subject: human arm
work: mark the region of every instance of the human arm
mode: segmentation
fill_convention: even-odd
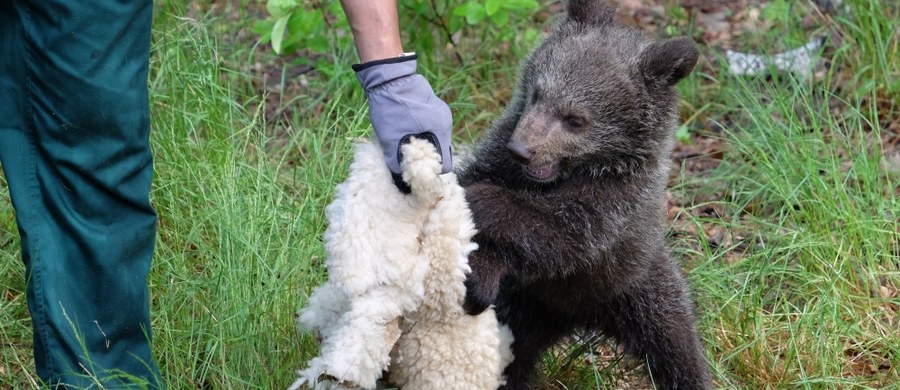
[[[396,0],[341,0],[340,2],[349,21],[357,52],[362,63],[400,56],[403,52],[400,34]]]
[[[435,95],[431,86],[425,78],[416,73],[417,56],[403,53],[399,30],[396,0],[340,0],[351,27],[356,47],[361,63],[353,66],[359,80],[367,95],[371,121],[384,153],[385,162],[394,175],[398,187],[404,187],[401,180],[399,147],[411,136],[417,136],[435,144],[442,156],[442,173],[450,172],[452,165],[450,149],[452,125],[452,119],[449,106]]]

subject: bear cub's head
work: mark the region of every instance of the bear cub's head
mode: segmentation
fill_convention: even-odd
[[[698,52],[693,41],[687,38],[676,38],[659,41],[646,37],[640,30],[615,23],[615,9],[601,0],[570,0],[567,4],[567,13],[543,43],[535,49],[523,65],[516,96],[517,122],[506,145],[512,157],[521,165],[524,175],[532,182],[548,184],[578,175],[597,177],[606,174],[630,174],[658,167],[671,151],[677,120],[678,95],[673,86],[689,74],[697,61]]]

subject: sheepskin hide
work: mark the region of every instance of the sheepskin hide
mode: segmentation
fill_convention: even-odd
[[[383,161],[380,149],[373,143],[358,143],[348,179],[337,187],[334,199],[325,211],[329,224],[324,236],[329,280],[313,292],[299,318],[301,328],[316,332],[321,341],[319,356],[310,361],[293,387],[306,383],[315,388],[374,388],[385,370],[391,384],[402,388],[422,390],[456,388],[493,390],[502,384],[501,370],[513,359],[509,348],[513,337],[507,330],[500,331],[493,309],[474,317],[466,315],[462,308],[465,274],[470,271],[466,256],[478,246],[471,241],[476,231],[461,188],[453,173],[441,175],[440,157],[430,143],[415,139],[402,147],[404,178],[413,190],[408,195],[397,190]]]

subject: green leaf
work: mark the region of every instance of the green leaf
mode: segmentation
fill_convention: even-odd
[[[765,4],[762,11],[762,15],[764,19],[775,20],[787,20],[790,10],[790,5],[787,1],[783,0],[775,0],[769,2]]]
[[[307,41],[307,47],[311,50],[316,53],[326,53],[329,48],[329,42],[325,34],[320,34],[312,37]]]
[[[689,129],[686,125],[682,125],[677,129],[676,136],[677,140],[684,144],[691,144],[691,137]]]
[[[458,16],[464,16],[468,25],[475,25],[485,18],[486,14],[484,7],[476,2],[470,1],[454,8],[453,15]]]
[[[508,23],[509,19],[509,12],[506,10],[501,10],[496,13],[490,17],[492,23],[499,27],[503,27]]]
[[[346,18],[346,14],[345,14],[339,1],[332,1],[329,5],[328,10],[328,14],[335,18],[336,25],[346,26],[349,24]]]
[[[274,23],[267,19],[265,20],[261,20],[253,25],[252,30],[255,34],[260,35],[261,43],[268,43],[270,39],[272,30]]]
[[[670,12],[670,15],[673,19],[681,21],[682,20],[688,20],[688,16],[683,7],[672,7],[669,12]]]
[[[301,34],[305,36],[320,35],[324,35],[324,31],[326,27],[325,20],[325,16],[319,11],[303,11],[292,13],[287,30],[295,34]]]
[[[541,30],[537,28],[529,27],[523,32],[518,33],[525,47],[531,47],[536,45],[542,38],[541,34]]]
[[[282,51],[282,44],[283,40],[286,30],[288,20],[290,17],[289,13],[288,15],[285,15],[278,19],[273,27],[271,37],[272,42],[272,46],[276,53],[280,55]]]
[[[666,36],[670,36],[670,37],[678,35],[678,31],[676,26],[672,25],[669,25],[665,27]]]
[[[509,0],[507,1],[503,1],[502,3],[503,8],[512,11],[535,10],[539,7],[537,0]]]
[[[486,0],[484,5],[484,9],[487,15],[492,17],[499,11],[503,3],[503,0]]]
[[[454,16],[458,16],[465,17],[469,12],[469,8],[473,6],[473,5],[477,7],[478,5],[471,2],[468,2],[461,4],[454,7],[451,13]]]
[[[450,18],[449,19],[449,25],[450,31],[455,32],[459,31],[463,28],[466,23],[466,19],[463,17],[458,16],[454,16]]]
[[[294,9],[294,8],[299,6],[298,0],[268,0],[266,7],[267,7],[267,10],[272,17],[276,19],[281,18],[291,13]]]

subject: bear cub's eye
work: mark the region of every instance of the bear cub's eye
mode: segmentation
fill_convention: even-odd
[[[563,119],[566,124],[570,127],[577,129],[584,127],[587,123],[586,119],[582,117],[573,115],[566,115]]]
[[[539,92],[535,89],[534,90],[533,89],[529,98],[529,103],[531,104],[536,103],[540,96]]]

